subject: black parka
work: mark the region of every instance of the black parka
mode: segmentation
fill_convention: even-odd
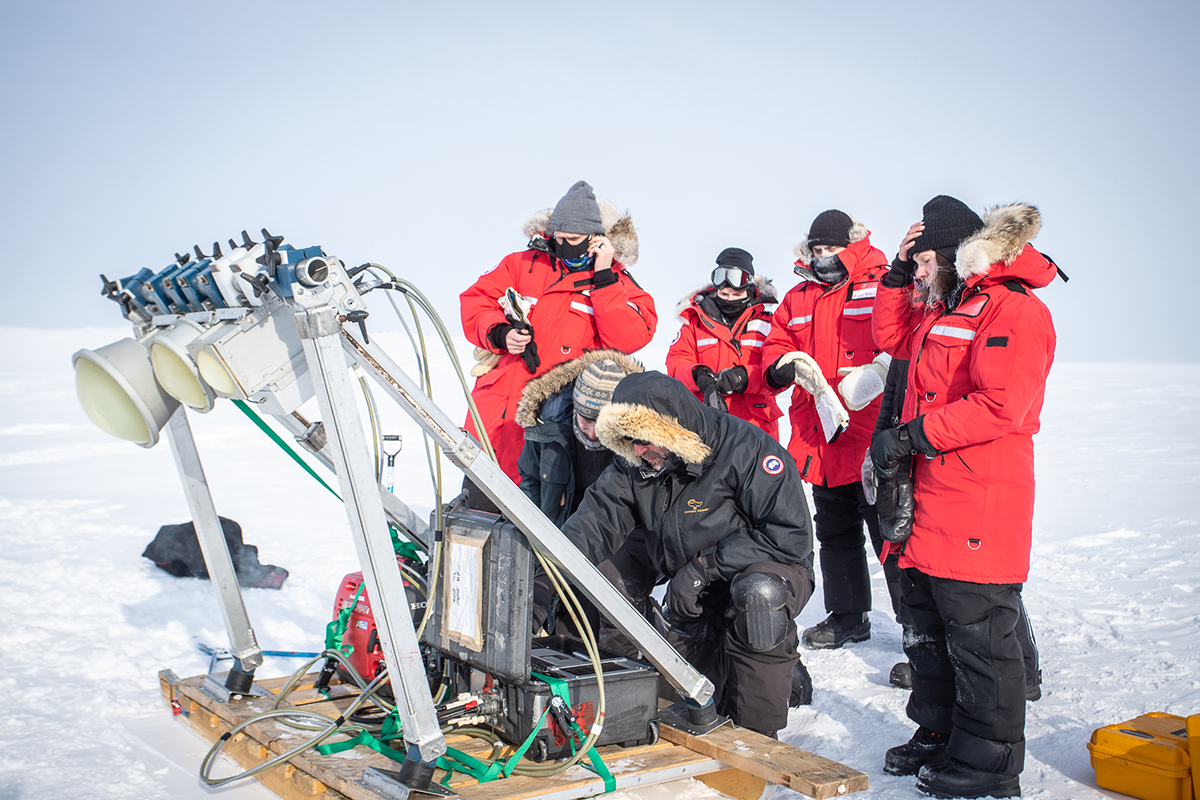
[[[790,455],[778,441],[743,420],[705,408],[681,382],[655,371],[626,376],[615,389],[613,403],[601,410],[596,429],[600,439],[620,456],[587,492],[577,512],[563,525],[563,533],[596,564],[614,554],[634,527],[643,526],[650,556],[662,578],[669,578],[698,554],[709,581],[731,580],[755,562],[766,561],[802,566],[812,576],[813,529],[799,473]],[[634,438],[665,447],[674,454],[662,472],[654,473],[633,453]]]

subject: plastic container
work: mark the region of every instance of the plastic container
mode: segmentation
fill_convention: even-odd
[[[1088,746],[1098,786],[1147,800],[1194,800],[1187,730],[1188,720],[1180,716],[1152,711],[1129,721],[1102,727],[1094,731]]]

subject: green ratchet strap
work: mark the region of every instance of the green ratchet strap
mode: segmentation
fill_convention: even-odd
[[[417,563],[421,563],[419,556],[421,552],[413,542],[401,539],[400,534],[397,528],[390,524],[388,525],[392,546],[396,555]]]
[[[345,751],[359,745],[365,746],[397,762],[404,762],[406,755],[382,743],[402,737],[402,731],[398,716],[397,708],[393,708],[385,718],[378,738],[363,730],[356,736],[347,740],[327,745],[319,745],[316,749],[322,756]]]
[[[606,793],[616,791],[615,779],[593,745],[588,750],[587,754],[592,765],[592,770],[603,779]],[[567,681],[546,675],[530,672],[532,677],[545,683],[550,687],[552,694],[557,696],[563,700],[569,712],[571,706]],[[564,731],[570,742],[572,757],[575,753],[575,736],[582,743],[586,737],[576,723],[573,716],[568,713],[568,717],[570,721],[571,731]],[[540,724],[535,728],[535,732],[540,728]],[[545,711],[549,712],[549,704]],[[547,712],[543,712],[544,719]]]
[[[326,625],[325,650],[338,650],[349,656],[353,651],[353,645],[343,645],[343,638],[348,625],[349,616],[353,613],[366,582],[362,581],[350,604],[338,611],[336,618]]]
[[[340,500],[342,499],[298,454],[255,413],[241,400],[234,399],[233,403],[265,433],[283,449],[307,472],[331,493]]]

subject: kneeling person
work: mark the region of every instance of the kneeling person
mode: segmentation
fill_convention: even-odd
[[[595,428],[602,442],[620,456],[586,492],[578,511],[563,525],[564,534],[596,564],[616,553],[635,529],[644,530],[642,566],[653,574],[655,584],[669,581],[666,597],[669,642],[714,683],[716,708],[742,726],[773,736],[785,726],[794,672],[799,659],[795,618],[812,594],[813,533],[811,519],[797,469],[784,447],[753,425],[706,407],[680,382],[656,371],[627,375],[616,387],[611,404],[601,410]]]

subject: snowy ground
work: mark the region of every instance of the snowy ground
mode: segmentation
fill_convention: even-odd
[[[170,667],[182,676],[201,674],[209,665],[196,643],[226,644],[224,629],[208,582],[170,578],[139,555],[160,525],[189,518],[166,442],[148,451],[110,438],[92,426],[75,402],[70,354],[127,336],[128,328],[44,331],[0,328],[0,654],[7,666],[0,678],[0,798],[274,798],[253,782],[212,793],[195,778],[205,746],[165,712],[158,689],[157,670]],[[1044,658],[1045,696],[1028,708],[1028,762],[1022,781],[1025,798],[1095,798],[1115,795],[1096,789],[1085,745],[1093,728],[1150,711],[1200,712],[1200,364],[1058,364],[1052,376],[1037,451],[1039,477],[1033,572],[1024,595]],[[247,590],[246,603],[260,643],[267,649],[319,649],[338,578],[357,569],[342,506],[286,458],[227,402],[210,414],[189,416],[219,511],[239,521],[264,562],[285,566],[292,574],[282,591]],[[907,739],[913,728],[903,714],[906,694],[887,685],[888,669],[901,657],[899,628],[884,611],[876,611],[872,640],[841,651],[804,653],[817,689],[814,706],[793,711],[782,739],[869,773],[871,798],[917,798],[912,779],[885,776],[880,769],[885,749]],[[387,412],[385,430],[406,436],[395,478],[402,497],[423,515],[434,502],[416,428],[398,412]],[[456,419],[464,406],[441,366],[438,397]],[[819,593],[798,621],[809,626],[824,616]],[[290,672],[290,661],[268,658],[262,676]],[[386,348],[402,362],[408,344],[398,336],[385,338]],[[661,349],[643,354],[649,367],[661,367]],[[877,570],[876,607],[889,605]],[[685,784],[672,795],[702,797],[706,793]]]

